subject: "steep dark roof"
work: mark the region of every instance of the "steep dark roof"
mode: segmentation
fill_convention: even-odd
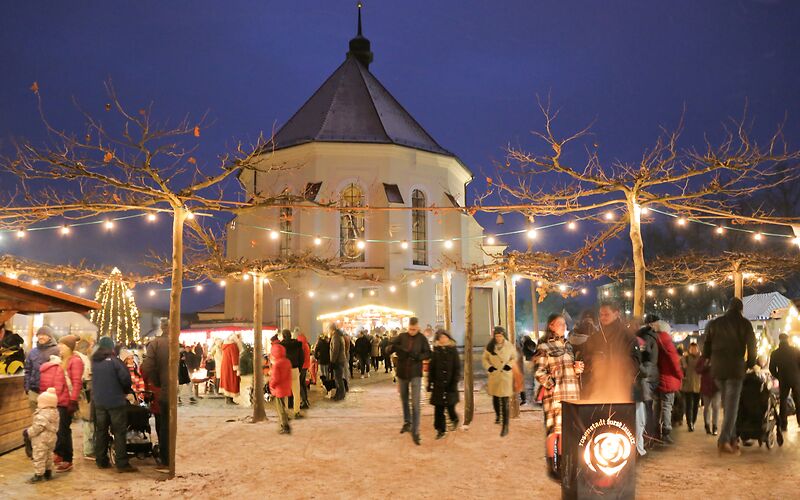
[[[338,142],[395,144],[444,155],[455,156],[436,142],[352,53],[348,53],[345,61],[337,69],[275,135],[275,149],[282,149],[310,142]]]

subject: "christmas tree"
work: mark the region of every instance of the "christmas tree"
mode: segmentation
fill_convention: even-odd
[[[91,313],[91,321],[98,326],[98,336],[110,336],[114,341],[128,345],[132,343],[138,344],[140,340],[140,334],[139,313],[131,290],[126,282],[122,278],[121,272],[115,266],[109,278],[102,283],[97,291],[95,300],[100,304],[101,308]]]

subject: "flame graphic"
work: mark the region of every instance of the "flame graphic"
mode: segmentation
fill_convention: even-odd
[[[632,449],[630,442],[623,434],[611,432],[606,432],[597,435],[586,444],[584,452],[584,461],[591,470],[595,472],[599,471],[609,476],[618,474],[626,465],[630,456]]]

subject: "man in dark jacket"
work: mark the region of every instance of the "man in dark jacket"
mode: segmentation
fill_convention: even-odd
[[[787,401],[790,392],[796,404],[800,401],[800,350],[789,344],[788,334],[783,333],[779,335],[779,347],[771,354],[769,369],[773,376],[778,379],[780,392],[780,424],[783,431],[787,430],[788,421],[787,408],[788,408]],[[800,425],[800,411],[795,412],[799,427]]]
[[[37,399],[40,391],[40,372],[41,365],[49,361],[51,355],[59,356],[59,349],[55,341],[55,336],[53,330],[48,326],[42,326],[36,333],[37,345],[29,352],[24,364],[24,386],[32,411],[36,411],[38,403]]]
[[[314,347],[314,351],[313,355],[316,360],[319,367],[319,372],[327,378],[331,378],[330,365],[331,358],[330,355],[330,342],[324,333],[320,334]]]
[[[660,382],[660,378],[657,364],[659,355],[657,335],[650,324],[660,321],[660,317],[654,314],[647,314],[644,320],[644,324],[636,333],[639,342],[640,364],[637,376],[637,391],[634,395],[637,403],[637,436],[648,436],[644,440],[644,447],[648,448],[651,443],[652,437],[657,435],[658,430],[657,425],[658,420],[655,416],[653,396]],[[639,406],[640,401],[643,406],[644,416],[642,424],[640,424],[639,415],[643,408]],[[639,425],[643,425],[640,435]]]
[[[302,397],[300,389],[300,369],[303,364],[303,360],[304,356],[301,342],[293,338],[291,330],[285,328],[282,332],[282,338],[281,345],[285,348],[286,354],[286,358],[290,361],[292,368],[292,406],[294,418],[303,418],[300,407],[302,402]]]
[[[329,328],[331,333],[330,344],[330,367],[334,377],[336,386],[336,396],[332,399],[336,401],[344,400],[346,392],[343,377],[345,368],[347,361],[347,350],[345,344],[346,340],[343,332],[339,329],[335,323],[330,323]]]
[[[357,358],[358,366],[361,376],[360,378],[369,377],[370,365],[371,340],[363,329],[359,333],[355,343],[355,353]]]
[[[420,395],[422,371],[422,362],[431,356],[430,345],[424,335],[420,335],[420,330],[418,318],[412,316],[409,320],[408,331],[402,333],[392,341],[387,350],[391,353],[397,353],[396,373],[398,381],[403,412],[404,424],[400,433],[411,432],[413,441],[416,445],[420,444],[419,430],[420,410]],[[409,389],[411,394],[409,399]]]
[[[582,350],[585,364],[585,370],[582,377],[582,399],[600,399],[606,401],[631,401],[639,367],[639,355],[638,342],[621,319],[619,307],[611,303],[603,303],[599,310],[599,330],[587,339]]]
[[[391,356],[387,351],[388,347],[390,343],[389,339],[388,334],[384,334],[380,342],[380,351],[383,358],[384,363],[385,373],[389,373],[392,369],[392,365]]]
[[[92,371],[92,391],[95,427],[95,447],[94,452],[98,468],[104,469],[110,467],[108,455],[109,428],[114,435],[114,444],[115,464],[118,472],[136,472],[136,468],[130,465],[126,448],[127,420],[127,404],[126,395],[132,394],[132,382],[129,370],[121,360],[114,354],[114,341],[109,337],[101,337],[98,342],[98,348],[91,357]]]
[[[161,322],[161,335],[153,339],[147,344],[142,366],[142,371],[147,379],[160,389],[158,399],[160,411],[157,428],[161,467],[155,469],[164,472],[168,472],[169,448],[169,414],[176,409],[170,407],[169,390],[169,322],[164,318]]]
[[[737,443],[736,425],[739,403],[745,371],[755,366],[757,353],[754,332],[751,324],[742,314],[743,304],[740,299],[733,297],[725,314],[713,320],[707,325],[703,356],[710,359],[711,372],[721,393],[724,414],[722,427],[718,441],[719,453],[741,454]]]

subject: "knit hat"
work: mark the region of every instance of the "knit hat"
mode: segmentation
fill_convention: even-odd
[[[651,325],[653,329],[657,332],[671,333],[671,329],[670,325],[666,321],[660,320],[658,320]]]
[[[66,335],[59,339],[58,343],[66,345],[71,351],[74,351],[77,343],[79,339],[76,335]]]
[[[39,395],[37,399],[38,408],[55,408],[58,402],[58,398],[54,388],[52,387],[46,390]]]
[[[132,357],[133,353],[130,351],[126,349],[121,349],[119,355],[119,359],[123,361],[124,362],[128,357]]]
[[[50,337],[50,338],[54,340],[55,338],[55,334],[54,330],[50,327],[45,325],[46,326],[43,326],[38,329],[36,334],[37,336],[42,335],[46,335]]]
[[[100,349],[104,349],[113,351],[115,346],[113,341],[110,337],[106,336],[102,336],[99,340],[97,345],[99,350]]]

